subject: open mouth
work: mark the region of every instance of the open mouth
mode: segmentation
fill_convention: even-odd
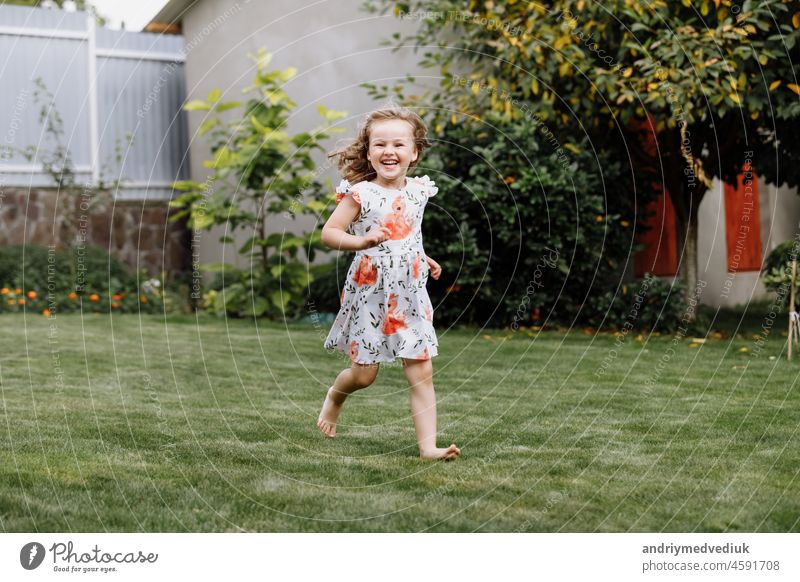
[[[400,163],[396,160],[382,160],[381,163],[383,166],[390,167],[394,167],[398,165]]]

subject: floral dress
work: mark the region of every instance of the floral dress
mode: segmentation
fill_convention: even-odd
[[[364,236],[375,227],[386,227],[390,233],[389,239],[378,245],[357,251],[348,271],[341,295],[341,307],[325,341],[325,348],[341,351],[349,355],[352,362],[362,364],[392,362],[398,357],[413,359],[429,359],[438,354],[438,341],[433,325],[433,309],[426,287],[429,271],[422,242],[421,224],[427,200],[439,190],[427,176],[406,179],[406,186],[401,189],[388,189],[371,182],[363,181],[353,185],[343,179],[337,190],[337,205],[346,196],[352,196],[361,208],[359,217],[351,224],[350,231],[357,236]]]

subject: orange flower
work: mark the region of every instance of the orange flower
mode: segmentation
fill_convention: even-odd
[[[22,294],[22,289],[20,288],[16,288],[15,290],[15,294],[19,295]]]
[[[100,300],[100,296],[97,294],[91,294],[89,298],[91,302],[99,302]]]
[[[356,362],[356,360],[358,356],[358,342],[354,340],[355,341],[351,341],[349,352],[349,354],[351,361]]]
[[[140,302],[144,304],[148,303],[148,300],[146,296],[144,295],[140,295]]]
[[[353,276],[353,280],[359,287],[367,285],[374,285],[377,281],[377,274],[378,276],[377,266],[372,264],[372,256],[366,255],[362,257],[357,270]]]
[[[401,312],[397,312],[398,305],[397,294],[391,293],[388,299],[388,308],[383,327],[383,333],[386,335],[391,335],[402,329],[406,329],[407,327],[405,315]]]
[[[47,308],[46,308],[42,311],[42,315],[43,315],[46,317],[50,317],[51,315],[51,311]]]
[[[19,300],[18,298],[18,304],[21,305],[25,305],[26,302],[24,298],[20,298]]]
[[[115,301],[116,302],[112,302],[111,305],[112,308],[118,308],[120,304],[119,303]]]
[[[509,185],[514,183],[516,180],[514,176],[507,176],[504,181],[505,183]]]
[[[601,215],[597,215],[596,218],[596,222],[602,222],[604,221],[604,217]]]
[[[113,301],[114,300],[117,301],[122,299],[122,295],[120,294],[116,294],[112,296]]]
[[[9,289],[4,287],[5,288],[0,289],[0,295],[5,295],[9,293],[10,291]]]
[[[411,215],[406,216],[406,203],[402,194],[394,198],[392,202],[392,212],[386,215],[385,219],[381,225],[389,230],[390,233],[389,240],[400,240],[409,236],[413,229],[414,221]]]
[[[14,300],[12,299],[8,299],[7,302],[8,305],[12,305],[14,304]]]
[[[68,296],[69,299],[72,300],[76,300],[78,296],[77,293],[73,292],[71,292]]]
[[[37,296],[37,292],[32,290],[27,293],[28,298],[32,299],[32,300],[36,298]]]

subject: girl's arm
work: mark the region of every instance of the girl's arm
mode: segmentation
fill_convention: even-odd
[[[321,237],[322,243],[334,250],[345,250],[354,251],[366,249],[381,243],[388,239],[389,231],[385,228],[373,228],[367,236],[358,236],[349,234],[345,232],[350,224],[356,219],[360,212],[360,205],[350,196],[345,196],[337,206],[322,229]]]
[[[436,280],[440,277],[442,269],[440,265],[433,259],[426,255],[426,261],[428,264],[431,276]]]

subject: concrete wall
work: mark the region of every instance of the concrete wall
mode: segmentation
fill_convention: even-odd
[[[373,16],[359,10],[360,1],[314,3],[308,0],[273,0],[266,2],[235,0],[200,0],[184,13],[182,23],[187,49],[186,73],[188,98],[204,98],[210,90],[218,87],[223,90],[223,100],[239,100],[242,89],[251,83],[255,68],[246,55],[264,47],[273,54],[271,68],[297,67],[298,75],[284,87],[287,93],[298,105],[287,129],[293,133],[307,130],[319,124],[320,118],[316,109],[319,104],[350,113],[343,124],[347,130],[336,139],[354,135],[356,126],[364,115],[375,107],[376,103],[359,84],[363,83],[392,84],[410,74],[423,73],[416,64],[421,56],[410,49],[395,52],[380,43],[396,31],[412,32],[418,23],[414,21],[403,21],[392,16]],[[204,117],[200,111],[189,114],[191,148],[189,157],[194,180],[204,181],[208,172],[202,165],[209,152],[204,139],[195,134]],[[218,262],[241,263],[230,244],[225,251],[218,241],[221,231],[203,232],[199,238],[199,258],[201,263]],[[299,232],[311,230],[315,223],[305,216],[294,220],[279,217],[273,222],[267,222],[271,231],[292,230]],[[321,180],[328,178],[335,187],[341,178],[333,166],[318,174]],[[317,158],[319,166],[329,164],[321,153]],[[337,143],[332,140],[328,145],[332,149]]]
[[[110,196],[89,190],[80,195],[59,193],[51,189],[12,189],[3,190],[0,200],[0,245],[31,244],[63,248],[79,234],[88,244],[102,247],[133,269],[144,269],[154,277],[164,270],[169,278],[189,272],[191,265],[189,232],[184,221],[172,222],[168,220],[168,205],[163,202],[145,202],[113,201]],[[0,281],[0,285],[8,283]]]

